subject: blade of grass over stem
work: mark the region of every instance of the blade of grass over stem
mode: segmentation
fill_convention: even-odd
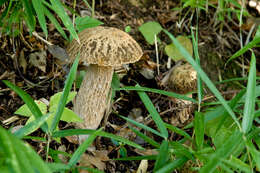
[[[231,166],[229,167],[233,167],[235,170],[239,170],[246,173],[252,173],[252,170],[251,170],[249,165],[245,163],[241,160],[233,156],[232,155],[230,159],[223,159],[223,163],[226,163],[224,164]]]
[[[176,133],[189,139],[192,140],[191,136],[183,130],[170,124],[165,123],[166,128]]]
[[[249,75],[247,86],[247,87],[244,110],[243,114],[242,127],[243,132],[246,133],[251,129],[253,121],[255,108],[256,82],[256,59],[254,53],[252,52]]]
[[[28,94],[24,91],[10,82],[5,80],[3,80],[3,83],[6,85],[18,94],[28,107],[35,118],[35,119],[39,118],[43,116],[42,113],[37,105],[34,101],[30,96],[29,94]],[[41,127],[44,132],[47,132],[48,127],[46,123],[44,123]]]
[[[44,6],[43,5],[43,9],[45,14],[51,22],[62,36],[67,40],[69,40],[66,34],[59,23],[49,10]]]
[[[44,13],[42,2],[41,0],[33,0],[32,3],[38,18],[39,23],[42,29],[45,34],[46,38],[48,36],[47,25],[46,27],[46,22],[45,18]]]
[[[166,164],[169,158],[169,150],[168,141],[164,140],[163,140],[159,150],[159,154],[157,156],[155,164],[153,171],[154,172],[155,172],[162,167],[163,167],[164,164],[165,166],[165,162]]]
[[[76,135],[85,135],[85,134],[89,135],[93,134],[96,130],[84,129],[71,129],[69,130],[65,130],[55,131],[52,136],[53,137],[62,137]],[[106,137],[112,139],[114,139],[118,141],[126,144],[130,146],[132,146],[139,149],[144,149],[144,148],[137,144],[122,137],[117,135],[112,134],[102,131],[98,133],[98,136]]]
[[[182,167],[180,166],[185,165],[183,164],[189,160],[185,157],[179,157],[181,158],[177,158],[173,161],[167,164],[160,169],[155,172],[158,173],[170,173],[177,168]]]
[[[149,88],[138,86],[139,87],[134,86],[134,87],[132,86],[130,86],[128,87],[116,88],[114,89],[119,91],[119,90],[136,91],[140,91],[151,92],[164,95],[167,96],[180,99],[190,101],[194,103],[198,103],[197,102],[196,100],[186,96],[172,92],[170,92],[162,90],[157,89]]]
[[[214,153],[209,156],[209,161],[200,169],[199,173],[209,173],[214,172],[214,171],[219,164],[220,164],[222,159],[224,159],[230,156],[234,150],[238,147],[242,141],[243,141],[242,136],[244,134],[239,131],[235,131],[225,142],[221,147],[217,149]]]
[[[49,117],[51,115],[50,113],[45,115],[44,115],[39,118],[35,119],[34,121],[29,123],[30,124],[27,124],[23,127],[15,132],[14,135],[19,138],[22,138],[27,135],[33,132],[39,128]]]
[[[72,156],[68,164],[71,167],[77,164],[77,163],[82,155],[95,139],[97,137],[98,133],[100,133],[102,129],[100,129],[96,131],[87,138],[77,149]]]
[[[150,132],[155,134],[156,135],[161,137],[164,138],[164,136],[162,134],[155,130],[141,123],[135,121],[126,117],[119,115],[121,118],[137,126],[138,127],[139,127],[145,130],[150,131]]]
[[[168,137],[168,132],[165,126],[163,121],[160,116],[153,104],[152,102],[146,93],[142,91],[139,91],[137,92],[143,103],[150,114],[150,115],[154,121],[159,130],[164,137],[165,138],[167,139]],[[138,83],[136,86],[137,87],[139,87]]]
[[[50,133],[54,133],[53,132],[56,128],[63,112],[65,107],[68,96],[72,86],[74,80],[76,75],[78,63],[79,63],[79,54],[78,54],[72,66],[68,76],[66,80],[62,95],[58,105],[57,111],[52,122],[51,128],[50,129]]]
[[[200,112],[195,112],[195,119],[194,123],[195,133],[195,138],[196,144],[198,148],[198,150],[201,150],[203,148],[204,136],[204,128],[205,130],[204,123],[204,114]]]
[[[62,3],[61,4],[60,0],[50,0],[50,1],[52,5],[55,10],[55,11],[61,19],[64,25],[69,31],[73,38],[74,38],[79,42],[80,42],[77,34],[72,23],[72,22],[64,9]]]
[[[241,49],[235,53],[235,54],[230,57],[226,63],[226,65],[232,60],[238,57],[244,53],[249,49],[254,47],[255,46],[259,43],[260,43],[260,37],[255,37],[254,39]]]
[[[151,145],[157,148],[161,147],[160,146],[160,144],[155,141],[151,138],[142,133],[134,128],[130,126],[128,127],[138,136]]]
[[[206,74],[201,68],[187,51],[176,39],[172,34],[167,31],[168,30],[163,29],[163,30],[169,37],[176,46],[180,51],[189,63],[190,63],[200,76],[201,78],[208,87],[214,94],[217,98],[222,104],[227,111],[236,123],[239,128],[240,130],[241,128],[240,124],[231,108],[230,107],[220,93],[215,86],[211,81]]]
[[[259,171],[260,167],[260,154],[259,150],[257,150],[251,140],[247,140],[246,143],[247,148],[249,152],[252,156],[252,157],[255,162],[256,166],[258,169]]]
[[[27,22],[29,30],[31,31],[29,32],[33,32],[35,29],[35,20],[31,4],[29,1],[30,0],[22,0],[22,1],[24,5],[26,14],[25,19],[26,23]]]

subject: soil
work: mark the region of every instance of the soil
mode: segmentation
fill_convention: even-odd
[[[147,0],[143,1],[135,0],[110,0],[104,1],[100,0],[96,2],[95,13],[95,17],[104,23],[105,26],[111,26],[124,30],[127,25],[131,27],[130,35],[139,43],[144,52],[142,59],[138,62],[129,66],[129,70],[123,74],[119,84],[122,86],[133,86],[137,83],[144,87],[155,88],[169,91],[168,87],[161,84],[163,79],[169,70],[167,67],[168,58],[164,51],[164,45],[169,44],[170,40],[165,34],[161,33],[158,36],[162,42],[158,49],[160,63],[159,76],[155,65],[156,59],[156,51],[154,45],[149,45],[139,31],[138,27],[144,23],[150,21],[156,21],[175,36],[182,35],[191,35],[191,26],[196,26],[196,14],[194,9],[188,8],[181,10],[172,10],[173,8],[182,7],[180,1],[163,0]],[[0,80],[8,80],[25,90],[33,99],[37,100],[43,98],[49,100],[52,95],[58,92],[62,91],[67,73],[63,66],[51,53],[47,51],[46,62],[46,70],[44,71],[34,66],[29,64],[29,54],[43,50],[47,50],[46,45],[34,36],[30,36],[26,29],[23,34],[15,38],[3,35],[0,39]],[[235,16],[231,16],[232,20],[225,18],[225,21],[219,21],[216,17],[216,9],[209,7],[208,13],[201,11],[198,20],[198,37],[200,61],[202,68],[208,75],[213,82],[216,82],[234,77],[240,77],[247,74],[251,54],[247,53],[243,55],[245,71],[242,73],[242,58],[238,58],[225,66],[225,64],[230,56],[240,49],[238,20]],[[117,91],[111,109],[108,120],[103,122],[106,131],[112,133],[121,135],[141,144],[143,141],[137,138],[128,128],[126,122],[116,115],[119,114],[128,117],[134,117],[149,126],[155,128],[154,123],[147,118],[148,113],[138,95],[135,91]],[[27,119],[18,115],[16,120],[9,123],[3,123],[7,120],[15,116],[14,112],[24,103],[17,94],[0,82],[0,125],[7,129],[20,125],[24,125]],[[177,126],[182,127],[192,121],[193,113],[186,122],[181,122],[175,117],[183,107],[176,107],[176,103],[173,99],[157,94],[151,93],[147,93],[160,114],[164,121],[175,124],[178,120]],[[131,172],[136,171],[139,165],[140,161],[124,161],[104,160],[105,165],[102,169],[106,172]],[[118,158],[120,155],[119,147],[109,139],[103,138],[98,138],[93,145],[97,151],[102,151],[109,159]],[[79,145],[74,143],[67,138],[63,138],[60,143],[54,141],[50,144],[52,149],[57,149],[64,144],[65,151],[72,154]],[[240,85],[232,83],[218,84],[217,86],[220,91],[228,99],[235,95],[233,91],[240,89]],[[54,29],[50,29],[48,41],[65,48],[67,43]],[[46,143],[32,140],[27,140],[44,159]],[[89,13],[88,9],[83,1],[78,1],[76,8],[78,13]],[[127,156],[136,156],[140,154],[136,149],[126,146]],[[143,69],[148,69],[153,72],[154,76],[148,78],[140,73]],[[72,124],[61,122],[60,129],[65,129],[74,128]],[[30,135],[41,137],[45,135],[39,130]],[[210,97],[214,99],[209,91],[205,89],[205,98]],[[242,28],[242,35],[245,40],[248,30]],[[182,138],[175,134],[171,134],[171,140]],[[151,171],[154,163],[149,161],[148,171]],[[72,7],[73,1],[66,1],[67,6]],[[176,25],[179,21],[184,21],[180,28]],[[259,50],[254,49],[257,58],[260,54]],[[151,146],[142,144],[149,151]],[[145,134],[153,138],[153,134]],[[245,84],[246,81],[241,81],[240,84]],[[40,27],[36,30],[41,33]],[[259,61],[256,62],[259,70]],[[92,167],[98,167],[94,164],[91,164]],[[192,133],[188,129],[187,133]],[[248,21],[245,17],[244,22]],[[71,108],[72,104],[67,105]],[[54,158],[49,157],[50,161]],[[154,139],[158,141],[163,139]]]

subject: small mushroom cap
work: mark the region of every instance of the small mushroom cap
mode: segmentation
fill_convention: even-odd
[[[80,44],[75,39],[68,45],[67,50],[72,62],[76,57],[79,51],[80,53],[81,61],[91,64],[96,64],[100,66],[119,66],[125,64],[132,63],[138,61],[141,57],[143,53],[141,48],[137,42],[128,34],[116,28],[99,26],[98,27],[90,28],[86,29],[79,33]]]
[[[171,72],[168,83],[170,89],[171,88],[175,93],[185,94],[192,91],[196,90],[197,86],[197,73],[190,64],[185,64],[183,65],[182,65],[175,67],[173,71]]]

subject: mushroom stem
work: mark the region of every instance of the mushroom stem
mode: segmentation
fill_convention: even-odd
[[[114,70],[113,67],[107,67],[95,65],[90,65],[87,69],[86,74],[82,82],[81,86],[77,95],[74,107],[74,112],[80,116],[84,121],[84,123],[78,123],[75,125],[79,128],[86,129],[95,129],[99,126],[100,122],[102,119],[107,106],[108,100],[108,96],[110,89],[113,73]]]

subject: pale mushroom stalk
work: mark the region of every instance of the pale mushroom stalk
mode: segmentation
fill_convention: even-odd
[[[142,50],[136,41],[128,34],[116,28],[98,26],[100,27],[90,28],[86,29],[79,33],[79,36],[81,44],[74,40],[68,45],[67,51],[72,61],[74,60],[78,53],[80,53],[80,60],[90,64],[86,71],[86,75],[82,83],[76,98],[74,106],[74,110],[84,121],[84,123],[77,123],[76,126],[83,129],[96,129],[99,125],[104,115],[107,106],[110,87],[114,70],[114,67],[135,62],[139,60],[143,54]],[[87,136],[79,135],[79,142],[82,142]]]
[[[87,122],[87,128],[90,129],[96,129],[101,121],[103,117],[99,115],[103,115],[106,109],[108,101],[108,96],[110,89],[111,82],[113,74],[113,67],[100,67],[97,65],[91,65],[87,68],[86,73],[86,75],[83,80],[75,101],[74,112],[80,116],[86,122]],[[77,126],[82,129],[86,128],[86,123],[79,123],[78,122]]]

